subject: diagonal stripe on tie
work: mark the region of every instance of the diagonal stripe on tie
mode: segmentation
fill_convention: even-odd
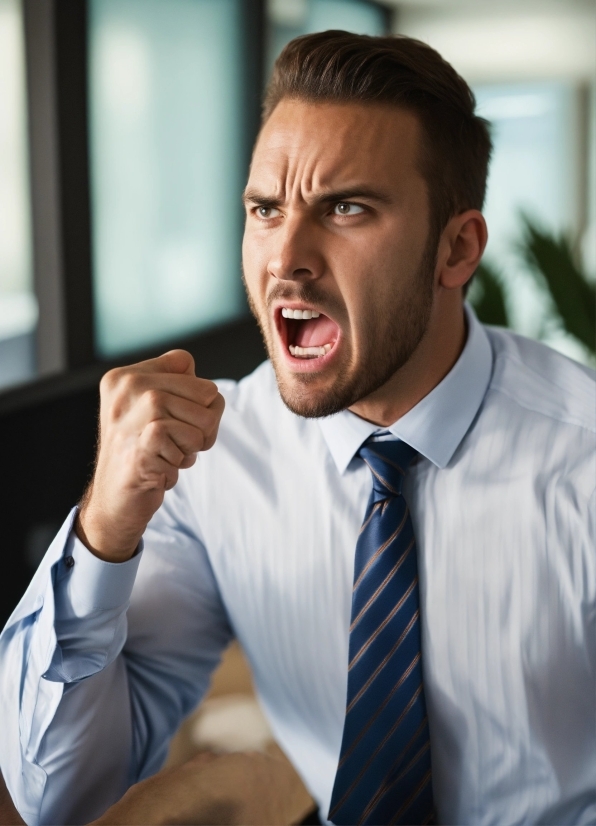
[[[377,561],[378,559],[400,535],[407,520],[408,514],[407,510],[404,514],[401,522],[393,532],[370,557],[362,569],[358,574],[358,576],[354,583],[353,589],[356,590],[364,577],[370,569]],[[364,533],[364,525],[360,532]],[[386,504],[384,503],[378,503],[379,506]],[[379,510],[375,507],[375,513]]]
[[[376,807],[389,787],[394,784],[394,777],[397,765],[403,765],[403,760],[406,753],[410,751],[422,734],[425,742],[429,742],[425,730],[427,726],[427,718],[425,717],[397,757],[387,773],[381,784],[371,799],[363,814],[363,821],[367,818]]]
[[[429,734],[422,681],[417,557],[412,522],[401,492],[404,475],[417,452],[402,441],[369,441],[360,449],[360,455],[371,471],[373,488],[356,547],[349,647],[348,688],[342,745],[328,819],[338,824],[427,823],[433,820],[434,808],[432,795]]]
[[[413,616],[401,635],[396,641],[391,649],[379,664],[375,670],[351,700],[346,709],[346,714],[348,714],[374,681],[378,675],[390,660],[418,619],[420,613],[417,611]]]
[[[367,723],[361,727],[356,737],[342,754],[337,768],[342,766],[351,755],[364,736],[366,735],[378,717],[383,711],[395,692],[400,689],[404,682],[410,675],[420,660],[420,654],[417,654],[409,665],[402,673],[399,679],[391,691],[379,707],[374,715],[368,718]],[[410,707],[406,706],[406,712]],[[349,706],[353,706],[352,702]],[[397,719],[401,720],[401,717]]]
[[[358,651],[354,655],[350,661],[349,666],[349,672],[377,639],[382,632],[396,615],[406,601],[414,591],[418,583],[416,578],[409,586],[396,605],[392,609],[390,613],[386,615],[382,622],[376,626],[370,637],[366,640]],[[353,623],[354,627],[358,624],[356,620]]]
[[[411,551],[414,546],[414,539],[411,542],[377,588],[357,614],[352,621],[350,632],[352,632],[357,624],[365,614],[367,610],[376,600],[380,594],[393,578]]]

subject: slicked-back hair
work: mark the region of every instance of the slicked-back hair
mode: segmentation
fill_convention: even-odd
[[[295,38],[286,46],[276,61],[263,104],[263,123],[282,99],[295,99],[316,103],[325,102],[365,104],[386,104],[403,108],[417,115],[423,131],[423,144],[418,158],[419,169],[428,186],[431,229],[436,242],[449,219],[469,208],[481,209],[484,201],[488,168],[492,147],[488,122],[475,114],[475,98],[469,86],[434,49],[420,41],[405,36],[373,37],[338,31],[328,31]]]

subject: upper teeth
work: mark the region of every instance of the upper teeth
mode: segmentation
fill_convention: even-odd
[[[318,318],[320,315],[320,313],[312,310],[289,309],[284,307],[281,312],[283,317],[291,319],[304,320],[314,318]]]

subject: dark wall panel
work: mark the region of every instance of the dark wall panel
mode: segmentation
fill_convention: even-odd
[[[5,489],[2,498],[2,547],[6,574],[0,579],[0,625],[3,625],[22,594],[57,528],[80,497],[92,470],[98,402],[97,389],[93,387],[22,409],[18,409],[0,418],[0,451]]]

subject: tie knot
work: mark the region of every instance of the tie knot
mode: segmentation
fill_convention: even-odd
[[[359,449],[359,455],[370,468],[373,478],[374,501],[381,501],[391,496],[396,496],[401,494],[403,480],[409,466],[417,454],[416,450],[400,440],[374,441],[370,439]]]

